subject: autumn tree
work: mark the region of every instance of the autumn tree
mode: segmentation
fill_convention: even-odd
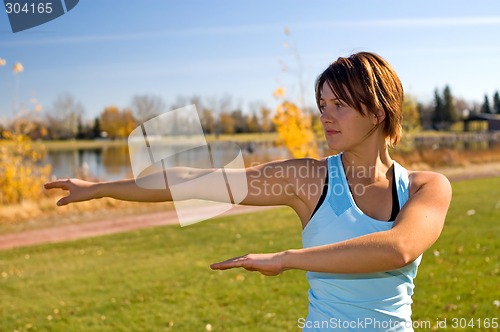
[[[264,106],[263,105],[260,109],[261,119],[261,128],[263,132],[271,132],[273,129],[273,124],[271,116],[271,110],[268,108]]]
[[[219,121],[220,129],[221,133],[226,134],[234,134],[235,132],[235,121],[233,117],[232,117],[230,113],[229,113],[224,112],[220,113]]]
[[[246,123],[247,125],[246,118],[241,110],[235,110],[231,112],[231,117],[233,118],[234,124],[234,129],[235,133],[242,133],[247,132]]]
[[[216,121],[214,113],[214,111],[210,109],[204,107],[201,111],[201,121],[202,127],[205,133],[210,134],[216,133],[215,132],[216,126]]]
[[[318,158],[318,149],[315,135],[312,129],[312,118],[310,114],[307,114],[295,104],[284,100],[277,108],[273,120],[280,138],[286,146],[294,158],[300,158],[307,157]]]
[[[261,130],[258,117],[256,113],[251,113],[246,116],[246,126],[247,132],[252,133],[256,133],[261,131]]]
[[[99,124],[102,131],[106,132],[108,137],[113,139],[120,138],[126,138],[138,124],[134,117],[130,109],[120,110],[115,106],[110,106],[106,108],[101,112]]]
[[[404,100],[402,109],[403,119],[403,133],[413,133],[419,131],[421,128],[420,116],[418,110],[418,106],[416,100],[412,95],[406,94]]]

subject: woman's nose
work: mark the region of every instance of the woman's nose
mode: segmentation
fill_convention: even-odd
[[[320,117],[320,121],[324,123],[330,123],[334,121],[333,117],[331,113],[326,107],[321,114]]]

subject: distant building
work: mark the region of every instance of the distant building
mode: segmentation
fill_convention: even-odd
[[[464,132],[473,131],[477,131],[479,127],[483,130],[491,132],[496,131],[500,131],[500,115],[483,113],[477,114],[472,114],[463,120],[464,124]]]

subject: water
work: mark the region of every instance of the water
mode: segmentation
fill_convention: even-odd
[[[128,152],[126,148],[116,147],[109,147],[111,148],[84,150],[85,149],[64,151],[49,151],[45,161],[52,166],[52,174],[58,178],[80,177],[89,178],[93,178],[101,180],[115,180],[130,177],[131,173],[130,162],[128,158]]]
[[[78,149],[62,151],[48,151],[45,161],[52,166],[52,174],[59,179],[64,178],[77,177],[105,181],[115,180],[133,177],[128,147],[126,146],[118,147],[105,147],[98,149]],[[287,150],[283,147],[276,146],[272,143],[244,143],[238,145],[241,150],[247,166],[255,162],[264,162],[272,160],[287,158],[289,157]],[[179,158],[175,158],[174,162],[178,165],[207,167],[207,163],[203,159],[203,154],[198,151],[184,152]],[[220,148],[212,150],[214,164],[226,164],[235,157],[234,149],[222,149]],[[149,157],[145,155],[139,158],[147,161]]]
[[[130,161],[128,146],[106,147],[98,149],[77,149],[66,151],[49,151],[46,162],[51,164],[53,173],[57,178],[80,177],[98,180],[115,180],[133,177]],[[500,134],[473,134],[469,135],[463,135],[436,137],[428,136],[414,139],[414,148],[424,150],[437,150],[446,149],[468,151],[500,150]],[[264,162],[291,157],[284,146],[276,146],[273,142],[261,142],[257,143],[237,143],[243,154],[246,167],[257,162]],[[175,158],[174,163],[178,165],[208,167],[199,152],[184,153],[183,158]],[[223,160],[219,163],[225,164],[234,157],[234,151],[221,149],[213,150],[214,162]],[[147,160],[148,155],[140,157]],[[327,154],[327,149],[322,148]]]

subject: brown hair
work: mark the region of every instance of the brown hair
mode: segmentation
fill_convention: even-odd
[[[326,82],[339,99],[365,116],[362,106],[365,106],[368,112],[377,116],[378,111],[382,109],[385,113],[385,120],[378,125],[383,124],[383,131],[391,146],[395,146],[400,140],[402,129],[402,109],[404,94],[401,82],[395,71],[387,61],[378,55],[370,52],[358,52],[346,58],[340,57],[334,62],[317,78],[315,86],[316,101],[319,109],[322,86]]]

